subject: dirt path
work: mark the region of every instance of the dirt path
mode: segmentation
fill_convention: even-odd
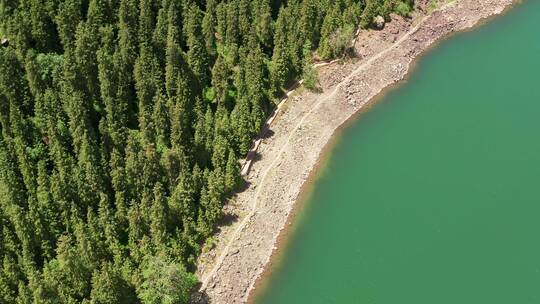
[[[273,122],[280,112],[285,105],[288,100],[297,90],[303,83],[305,79],[301,79],[295,83],[289,91],[285,93],[285,95],[278,104],[274,111],[266,121],[262,131],[256,140],[252,144],[252,146],[248,152],[245,160],[243,161],[241,169],[241,175],[244,176],[248,175],[252,165],[255,160],[256,154],[261,143],[264,139],[264,134],[270,129]],[[319,68],[323,67],[339,62],[340,59],[335,59],[328,62],[321,62],[314,64],[314,68]],[[356,36],[352,41],[352,45],[354,45],[356,41]]]
[[[271,118],[274,123],[271,127],[274,136],[258,141],[260,159],[252,164],[253,168],[246,178],[250,185],[245,191],[236,196],[234,202],[225,207],[225,213],[237,221],[222,228],[216,237],[217,247],[201,256],[198,275],[202,282],[200,293],[193,302],[206,303],[246,303],[249,294],[271,256],[278,235],[285,225],[302,185],[317,161],[319,154],[337,128],[352,115],[365,106],[369,100],[387,86],[400,80],[406,75],[411,61],[438,39],[448,33],[469,28],[485,17],[499,13],[513,0],[459,0],[428,16],[421,16],[411,23],[398,18],[380,32],[362,32],[356,46],[360,59],[340,65],[334,64],[323,67],[321,71],[322,94],[305,92],[282,104],[279,111]]]
[[[334,98],[337,92],[343,84],[349,81],[353,77],[365,69],[365,67],[382,57],[392,49],[398,46],[413,33],[417,31],[419,28],[428,17],[424,17],[420,23],[397,41],[393,45],[377,54],[361,65],[338,84],[332,91],[332,92],[317,102],[311,111],[304,115],[292,131],[289,132],[287,140],[278,153],[274,160],[266,170],[260,182],[260,186],[255,194],[251,205],[251,209],[249,214],[245,216],[231,236],[225,247],[221,253],[212,270],[201,280],[202,284],[200,288],[201,291],[206,289],[209,280],[217,271],[221,266],[225,257],[230,253],[231,245],[236,239],[239,232],[245,227],[246,223],[250,220],[257,210],[259,197],[261,192],[264,188],[267,176],[281,158],[283,153],[288,146],[295,132],[303,125],[305,120],[323,103],[329,99]],[[272,120],[276,116],[272,115]]]

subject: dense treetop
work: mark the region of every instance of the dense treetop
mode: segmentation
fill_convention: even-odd
[[[10,43],[0,48],[0,303],[185,303],[196,281],[192,273],[196,258],[220,215],[223,203],[240,183],[238,159],[244,156],[274,105],[273,101],[291,81],[310,71],[313,54],[324,60],[341,55],[358,26],[368,26],[375,15],[387,16],[392,10],[409,11],[413,1],[381,0],[294,0],[288,1],[270,0],[0,0],[0,39],[7,38]]]

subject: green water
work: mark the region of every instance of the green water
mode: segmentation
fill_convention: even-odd
[[[456,35],[445,41],[422,58],[408,81],[393,91],[343,132],[325,168],[315,183],[313,192],[295,221],[294,230],[281,261],[269,279],[268,286],[257,299],[256,303],[464,304],[511,304],[540,303],[540,1],[530,0],[473,31]]]

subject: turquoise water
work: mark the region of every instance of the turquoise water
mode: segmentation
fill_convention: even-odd
[[[257,303],[463,304],[507,304],[540,303],[540,1],[530,0],[471,32],[459,34],[443,42],[421,59],[408,81],[390,93],[342,133],[324,169],[313,185],[314,190],[297,218],[282,260],[269,277],[267,286],[256,299]]]

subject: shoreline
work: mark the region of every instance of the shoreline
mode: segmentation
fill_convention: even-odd
[[[411,61],[408,71],[403,79],[391,84],[386,87],[379,93],[373,97],[361,108],[357,112],[352,114],[343,124],[337,127],[332,137],[321,150],[317,163],[315,164],[301,188],[296,202],[292,208],[286,223],[276,239],[275,248],[272,252],[270,259],[265,266],[261,275],[257,278],[253,288],[249,294],[246,303],[254,304],[257,298],[263,294],[270,285],[272,274],[282,266],[282,261],[287,251],[288,244],[293,240],[291,239],[296,231],[295,222],[297,218],[308,206],[308,202],[313,194],[315,184],[321,176],[329,162],[333,151],[341,139],[344,131],[346,129],[356,122],[367,112],[374,106],[385,98],[391,91],[399,89],[403,85],[405,85],[408,79],[415,71],[418,62],[431,51],[442,43],[456,35],[462,34],[476,29],[491,21],[492,19],[503,15],[516,4],[522,1],[518,0],[506,7],[501,13],[491,15],[479,21],[471,27],[449,33],[437,40]]]
[[[279,266],[287,245],[294,230],[293,222],[306,206],[316,180],[327,163],[333,149],[341,137],[342,131],[391,91],[402,85],[413,70],[418,60],[435,46],[448,38],[450,34],[472,29],[488,21],[491,17],[502,13],[519,1],[509,0],[457,0],[450,5],[429,15],[422,15],[403,25],[403,20],[386,24],[391,29],[375,32],[366,30],[362,34],[367,41],[357,41],[355,48],[362,58],[357,61],[341,63],[327,67],[321,71],[322,93],[298,92],[299,96],[290,96],[293,100],[287,103],[271,128],[274,132],[274,136],[264,139],[259,153],[261,157],[253,165],[253,169],[246,178],[250,186],[235,197],[235,202],[224,207],[224,214],[236,216],[237,221],[231,225],[221,227],[216,236],[217,247],[201,255],[197,274],[203,283],[200,293],[193,299],[193,303],[252,303],[257,295],[264,291],[274,268]],[[393,26],[405,26],[406,31],[387,37]],[[297,126],[291,130],[290,122],[300,120]],[[276,155],[276,149],[280,149],[275,159],[267,159]],[[251,203],[254,212],[250,212]]]

